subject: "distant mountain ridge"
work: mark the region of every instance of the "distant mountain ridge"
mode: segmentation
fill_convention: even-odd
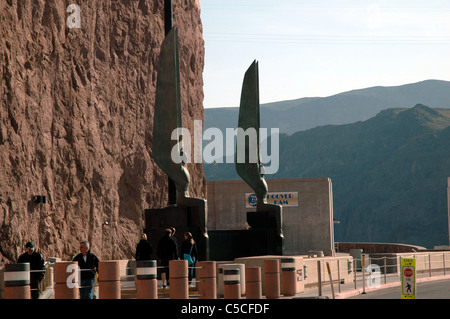
[[[338,125],[352,123],[369,119],[382,110],[392,108],[408,108],[420,103],[433,108],[450,108],[450,82],[439,80],[426,80],[420,82],[398,86],[385,87],[379,86],[345,92],[327,97],[313,97],[270,103],[261,105],[261,127],[272,128],[279,128],[281,133],[291,134],[318,126],[332,124]],[[228,107],[226,108],[205,108],[205,128],[216,127],[224,131],[228,128],[235,128],[237,123],[239,107]]]
[[[435,245],[448,244],[448,223],[446,195],[446,182],[450,172],[450,109],[431,108],[422,104],[418,104],[413,107],[382,110],[375,116],[367,120],[343,125],[326,125],[288,135],[284,134],[280,135],[280,168],[277,174],[265,176],[269,178],[319,177],[330,177],[333,184],[334,210],[334,218],[342,223],[335,226],[335,241],[344,241],[393,242],[414,244],[431,248]],[[203,166],[207,180],[239,179],[233,164],[209,164]]]

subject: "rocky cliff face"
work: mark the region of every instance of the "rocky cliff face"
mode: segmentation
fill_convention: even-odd
[[[159,49],[164,37],[164,0],[158,0],[44,0],[5,0],[0,3],[0,264],[16,260],[28,240],[34,241],[45,257],[54,256],[68,260],[78,249],[78,240],[90,240],[93,252],[103,259],[133,258],[135,247],[144,226],[144,209],[164,207],[167,203],[167,177],[152,160],[152,136],[155,92]],[[179,29],[183,124],[193,132],[193,120],[203,120],[203,79],[204,47],[198,0],[174,0],[173,22]],[[206,183],[201,165],[190,164],[189,169],[191,176],[191,196],[206,198]],[[76,2],[80,9],[80,28],[68,28],[66,7]],[[46,204],[34,203],[34,195],[46,195]]]

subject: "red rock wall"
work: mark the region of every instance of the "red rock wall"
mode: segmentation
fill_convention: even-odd
[[[90,240],[93,252],[103,259],[133,258],[135,247],[144,226],[144,209],[164,207],[167,203],[167,177],[152,160],[153,111],[159,51],[164,35],[164,0],[1,0],[0,6],[0,264],[17,259],[26,241],[33,240],[45,257],[54,256],[68,259],[78,251],[79,240]],[[183,126],[193,130],[193,120],[203,120],[203,82],[204,46],[198,0],[174,0],[173,23],[179,28]],[[189,169],[191,176],[191,196],[206,198],[206,183],[201,165],[190,164]],[[73,3],[79,4],[81,11],[81,29],[68,28],[66,7]],[[46,195],[47,204],[35,204],[31,198],[35,195]]]

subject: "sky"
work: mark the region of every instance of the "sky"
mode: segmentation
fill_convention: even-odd
[[[259,61],[260,104],[309,97],[324,97],[347,91],[375,86],[393,86],[417,82],[429,79],[450,80],[450,0],[227,0],[200,0],[205,47],[204,86],[204,108],[239,106],[242,83],[245,72],[254,60]]]

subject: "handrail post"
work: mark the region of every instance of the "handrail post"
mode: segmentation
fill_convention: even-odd
[[[321,297],[322,295],[322,287],[321,270],[321,262],[319,259],[317,262],[318,284],[318,296]]]
[[[443,253],[443,269],[444,275],[446,275],[445,262],[445,253]]]
[[[363,290],[362,294],[366,294],[365,287],[365,257],[366,256],[362,255],[362,265],[361,263],[362,269],[362,280]]]
[[[331,271],[330,267],[329,262],[326,262],[327,269],[329,277],[331,287],[332,295],[332,299],[335,299],[334,287],[332,277]]]
[[[432,275],[431,262],[431,255],[429,252],[428,256],[429,264],[429,277],[433,276]]]
[[[341,286],[340,271],[340,263],[338,258],[337,261],[337,268],[338,284],[338,292],[341,293]]]

